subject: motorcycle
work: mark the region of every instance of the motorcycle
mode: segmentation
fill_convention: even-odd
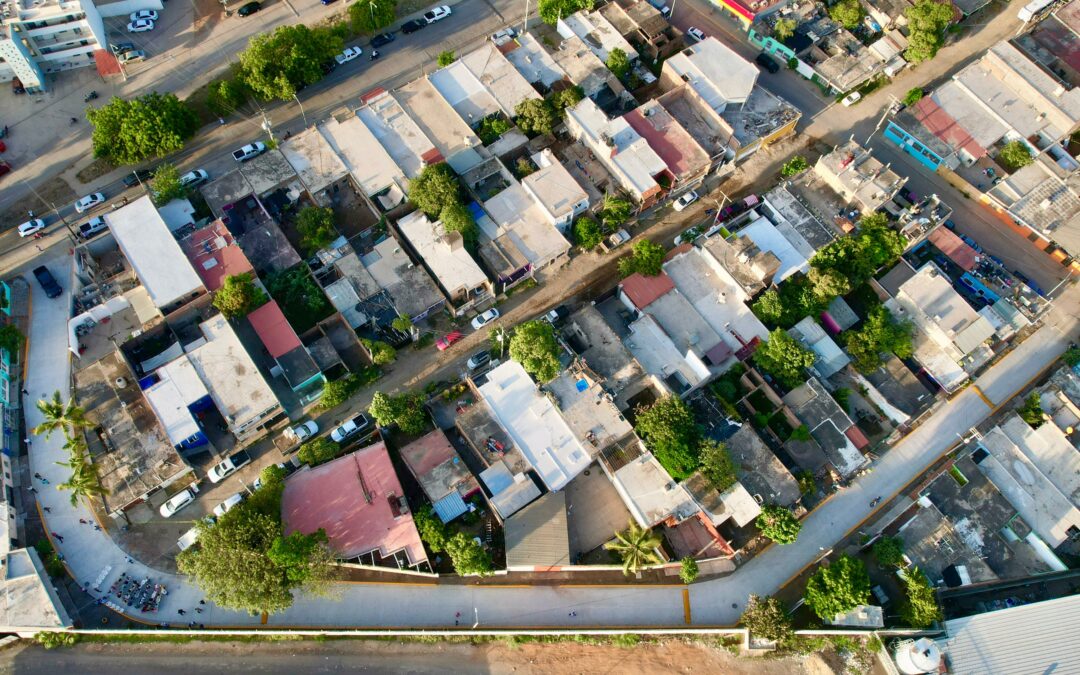
[[[96,91],[90,91],[84,98],[84,104],[90,101],[98,98],[98,95]]]
[[[379,58],[379,53],[377,50],[373,50],[370,52],[369,59],[371,61],[373,61]]]
[[[6,124],[0,131],[0,139],[6,138],[8,136],[9,130],[8,126]]]

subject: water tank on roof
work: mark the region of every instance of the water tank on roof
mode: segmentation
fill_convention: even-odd
[[[898,643],[894,649],[894,658],[900,672],[906,675],[920,675],[925,673],[938,671],[942,660],[941,652],[936,642],[927,638],[922,638],[916,641],[905,640]]]

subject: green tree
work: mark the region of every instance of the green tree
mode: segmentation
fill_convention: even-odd
[[[446,551],[450,557],[456,573],[460,575],[476,574],[482,577],[492,574],[492,561],[489,553],[471,537],[462,532],[458,532],[445,540]]]
[[[349,20],[354,31],[358,33],[373,33],[394,23],[396,19],[396,0],[358,0],[349,5],[348,10]]]
[[[248,272],[235,275],[230,275],[226,277],[220,289],[214,293],[212,304],[228,319],[236,319],[244,317],[267,302],[269,298],[262,288],[255,284],[253,273]]]
[[[67,439],[81,430],[90,428],[94,425],[85,415],[85,411],[75,403],[74,399],[69,399],[66,403],[62,401],[60,393],[57,389],[51,400],[39,400],[36,405],[39,411],[44,417],[43,421],[31,431],[36,435],[44,435],[47,441],[54,431],[60,431]]]
[[[410,317],[405,314],[399,314],[391,323],[392,328],[403,333],[409,333],[414,329],[414,325]]]
[[[584,98],[584,91],[581,86],[573,85],[550,94],[548,98],[550,104],[555,111],[561,115],[567,108],[574,106]]]
[[[68,461],[57,463],[69,468],[72,472],[67,481],[58,485],[57,489],[70,492],[70,504],[75,507],[83,497],[88,500],[96,495],[106,495],[110,492],[102,486],[96,466],[91,462],[85,440],[80,434],[69,443],[71,454]]]
[[[820,619],[831,620],[839,614],[849,611],[858,605],[865,604],[870,599],[870,581],[864,563],[843,553],[831,564],[820,567],[808,581],[805,591],[805,603]]]
[[[477,135],[485,146],[492,144],[511,128],[511,123],[500,113],[494,113],[484,117],[481,121],[476,130]]]
[[[1080,364],[1080,347],[1074,346],[1070,346],[1061,357],[1063,362],[1070,367],[1074,367]]]
[[[801,529],[802,524],[789,509],[778,505],[764,505],[756,521],[758,527],[762,534],[777,544],[784,545],[794,543]]]
[[[904,551],[903,540],[898,537],[883,536],[875,542],[872,548],[872,553],[879,566],[888,569],[894,568],[902,566],[904,562],[903,555]]]
[[[439,218],[447,232],[459,232],[467,248],[472,249],[478,244],[479,230],[471,211],[461,203],[447,204],[442,210]]]
[[[650,406],[637,410],[635,430],[644,440],[649,449],[660,463],[675,480],[685,480],[699,468],[700,458],[701,430],[690,408],[681,398],[670,395],[658,400]]]
[[[900,614],[905,623],[912,628],[928,628],[935,622],[943,620],[943,614],[937,602],[935,591],[925,574],[915,567],[904,571],[903,575],[906,595],[905,600],[901,603]]]
[[[1023,141],[1018,140],[1014,140],[1007,143],[999,152],[996,159],[1005,168],[1010,172],[1014,172],[1030,164],[1034,161],[1031,153],[1028,147]]]
[[[307,592],[320,593],[326,589],[330,581],[336,579],[334,555],[329,547],[329,539],[322,528],[310,534],[304,534],[298,531],[275,538],[267,553],[268,559],[282,570],[288,583],[303,586]]]
[[[208,85],[207,106],[211,111],[220,117],[224,117],[235,113],[248,99],[249,93],[246,87],[238,77],[213,81]]]
[[[659,564],[662,560],[655,550],[661,544],[661,537],[650,529],[641,527],[637,522],[631,520],[626,530],[615,533],[615,539],[604,544],[604,549],[616,552],[622,560],[624,575],[636,574],[644,567],[651,564]]]
[[[700,466],[701,472],[718,491],[723,492],[738,482],[734,463],[724,443],[709,439],[704,439],[699,446]]]
[[[1032,391],[1025,400],[1023,404],[1017,411],[1020,417],[1029,425],[1034,429],[1038,429],[1044,422],[1044,412],[1041,406],[1041,395],[1036,391]]]
[[[154,204],[158,206],[164,205],[175,199],[185,197],[187,192],[180,180],[180,173],[174,165],[167,163],[162,163],[155,170],[149,184],[149,190]]]
[[[775,288],[771,288],[766,291],[752,304],[751,308],[754,314],[763,322],[770,325],[783,325],[783,319],[786,315],[787,309],[779,293]]]
[[[542,20],[546,23],[554,26],[560,18],[564,18],[569,16],[580,10],[591,10],[593,7],[593,0],[540,0],[539,5],[539,13]]]
[[[355,373],[350,373],[339,379],[328,382],[324,385],[322,396],[319,401],[318,407],[323,410],[327,410],[341,405],[354,395],[359,389],[362,383],[359,377]]]
[[[598,223],[593,218],[583,215],[573,224],[573,233],[575,242],[584,250],[591,250],[603,241],[603,234]]]
[[[829,7],[828,11],[830,18],[850,30],[859,27],[865,15],[865,11],[858,0],[841,0]]]
[[[833,269],[824,269],[812,267],[807,274],[807,278],[815,295],[825,304],[832,301],[834,297],[845,295],[852,290],[851,280],[840,271]]]
[[[860,220],[858,231],[853,235],[835,240],[818,251],[811,261],[811,266],[820,269],[832,269],[848,277],[853,288],[867,280],[881,267],[895,262],[905,250],[907,242],[903,235],[890,227],[886,215],[879,213],[864,215]]]
[[[947,2],[938,3],[933,0],[918,0],[915,4],[905,10],[905,15],[908,20],[908,47],[903,55],[907,61],[916,64],[933,58],[944,43],[944,32],[955,16],[953,6]]]
[[[793,19],[787,18],[782,18],[777,20],[773,28],[773,37],[780,42],[784,42],[794,35],[794,31],[797,26],[797,22]]]
[[[0,348],[8,352],[11,358],[17,361],[19,360],[21,351],[26,339],[25,337],[15,324],[9,323],[0,328]]]
[[[794,637],[794,633],[790,617],[779,600],[770,596],[762,597],[750,594],[746,607],[741,616],[739,623],[748,629],[752,636],[781,643],[786,643]]]
[[[247,48],[239,54],[242,80],[255,96],[264,100],[278,99],[283,100],[292,100],[300,87],[317,83],[325,76],[321,66],[332,59],[345,48],[342,38],[329,28],[311,28],[302,24],[280,26],[271,33],[260,34],[252,37]]]
[[[271,274],[265,279],[265,284],[270,294],[278,303],[282,311],[292,328],[299,334],[303,334],[321,320],[332,314],[334,309],[319,286],[314,281],[306,265],[299,265],[292,268]]]
[[[514,172],[519,179],[522,179],[533,173],[537,170],[531,161],[526,157],[521,157],[516,160]]]
[[[340,453],[341,447],[339,443],[327,437],[320,436],[312,439],[302,444],[298,451],[298,457],[301,462],[313,466],[332,460]]]
[[[93,127],[92,136],[93,153],[95,157],[104,159],[116,165],[135,164],[150,158],[163,156],[181,149],[199,128],[198,116],[191,107],[172,94],[159,94],[155,92],[130,100],[115,97],[107,104],[99,108],[88,108],[86,114]]]
[[[455,62],[457,58],[454,52],[450,50],[444,50],[438,55],[437,62],[439,67],[445,67]]]
[[[684,584],[692,584],[698,577],[700,573],[699,567],[696,561],[691,556],[683,557],[680,563],[680,578]]]
[[[446,550],[449,535],[445,525],[433,512],[433,510],[429,508],[414,513],[414,523],[421,537],[432,553],[440,553]]]
[[[925,94],[924,90],[920,87],[914,87],[907,92],[902,100],[903,104],[907,106],[911,106],[921,100]]]
[[[518,325],[509,340],[508,351],[510,358],[521,364],[524,369],[538,381],[542,383],[554,379],[562,369],[560,360],[561,350],[556,339],[553,326],[545,321],[533,320]]]
[[[374,364],[380,366],[392,363],[396,358],[396,351],[392,346],[385,342],[377,340],[365,339],[361,342],[371,355],[371,359]]]
[[[628,56],[625,51],[620,48],[616,47],[608,51],[608,56],[605,64],[612,73],[621,81],[629,75],[631,66]]]
[[[909,358],[913,353],[913,326],[908,320],[896,320],[884,305],[879,305],[870,310],[862,326],[857,330],[848,331],[845,335],[846,346],[853,359],[854,366],[862,373],[872,373],[883,364],[881,354],[889,352],[895,353],[899,358]]]
[[[300,243],[307,255],[311,255],[320,250],[325,248],[339,237],[334,225],[334,213],[329,207],[305,206],[299,212],[297,216],[297,230],[300,236]]]
[[[795,155],[788,160],[782,167],[781,172],[781,177],[788,178],[797,175],[808,169],[809,165],[805,157],[799,155]]]
[[[813,352],[805,348],[782,329],[777,328],[770,333],[769,338],[758,347],[753,356],[754,363],[761,369],[775,377],[785,388],[794,388],[805,380],[805,369],[813,365],[815,358]]]
[[[410,180],[408,193],[410,201],[432,218],[437,218],[446,206],[461,203],[461,188],[456,175],[447,163],[440,163],[425,166],[417,177]]]
[[[635,210],[635,205],[629,200],[613,194],[605,195],[602,207],[600,211],[600,218],[604,228],[608,231],[612,231],[620,227],[628,221]]]
[[[528,98],[516,104],[515,113],[517,126],[525,133],[531,136],[551,133],[558,122],[558,117],[550,103],[544,99]]]
[[[429,427],[430,420],[424,406],[424,397],[422,393],[405,393],[395,396],[388,395],[381,392],[376,392],[373,397],[368,411],[380,427],[388,427],[396,424],[403,433],[412,436],[420,435]]]
[[[663,246],[648,239],[642,239],[635,243],[629,256],[621,258],[618,262],[619,275],[625,278],[635,273],[639,273],[645,276],[656,276],[661,273],[664,258],[666,252]]]

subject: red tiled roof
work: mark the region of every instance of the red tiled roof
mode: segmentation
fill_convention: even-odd
[[[847,438],[860,450],[862,450],[869,446],[870,443],[868,439],[857,426],[853,424],[844,432]]]
[[[684,128],[669,115],[663,115],[663,119],[671,123],[661,128],[653,126],[659,118],[656,114],[646,118],[639,107],[625,114],[624,118],[631,127],[646,140],[649,146],[664,162],[671,173],[677,178],[681,179],[705,168],[709,162],[709,157]]]
[[[931,232],[928,238],[931,243],[945,254],[954,262],[966,271],[972,271],[977,265],[978,254],[974,249],[946,227],[940,226]]]
[[[272,357],[276,359],[301,346],[301,342],[293,329],[284,316],[277,302],[273,300],[250,313],[247,317],[255,331]]]
[[[638,309],[643,309],[662,296],[675,288],[674,283],[666,273],[662,272],[658,276],[647,277],[639,273],[635,273],[623,280],[620,286],[622,291]]]
[[[103,77],[111,75],[116,75],[121,73],[121,67],[116,56],[107,50],[101,49],[94,52],[95,65],[99,75]]]
[[[254,268],[236,243],[232,235],[220,220],[207,227],[197,231],[181,242],[181,246],[192,265],[208,290],[215,291],[222,287],[225,277],[251,272]]]
[[[986,150],[950,115],[935,102],[931,97],[927,96],[919,100],[914,106],[914,116],[934,135],[951,146],[964,149],[975,158],[979,158],[987,154]]]
[[[331,546],[343,558],[352,558],[377,550],[384,559],[403,549],[413,565],[427,559],[411,513],[399,511],[398,500],[404,493],[384,444],[379,443],[316,467],[299,471],[287,479],[282,500],[282,518],[286,535],[299,531],[308,534],[324,528]]]

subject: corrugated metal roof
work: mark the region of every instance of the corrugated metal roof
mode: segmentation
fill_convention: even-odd
[[[467,512],[468,508],[460,494],[455,490],[432,504],[437,515],[443,523],[448,523]]]
[[[986,613],[945,622],[948,639],[940,641],[950,664],[950,672],[962,675],[992,673],[1006,673],[1014,675],[1080,672],[1080,631],[1076,628],[1080,620],[1080,594],[1067,597]]]
[[[571,564],[569,548],[565,492],[550,493],[513,516],[504,523],[507,568],[534,567],[547,567]]]

